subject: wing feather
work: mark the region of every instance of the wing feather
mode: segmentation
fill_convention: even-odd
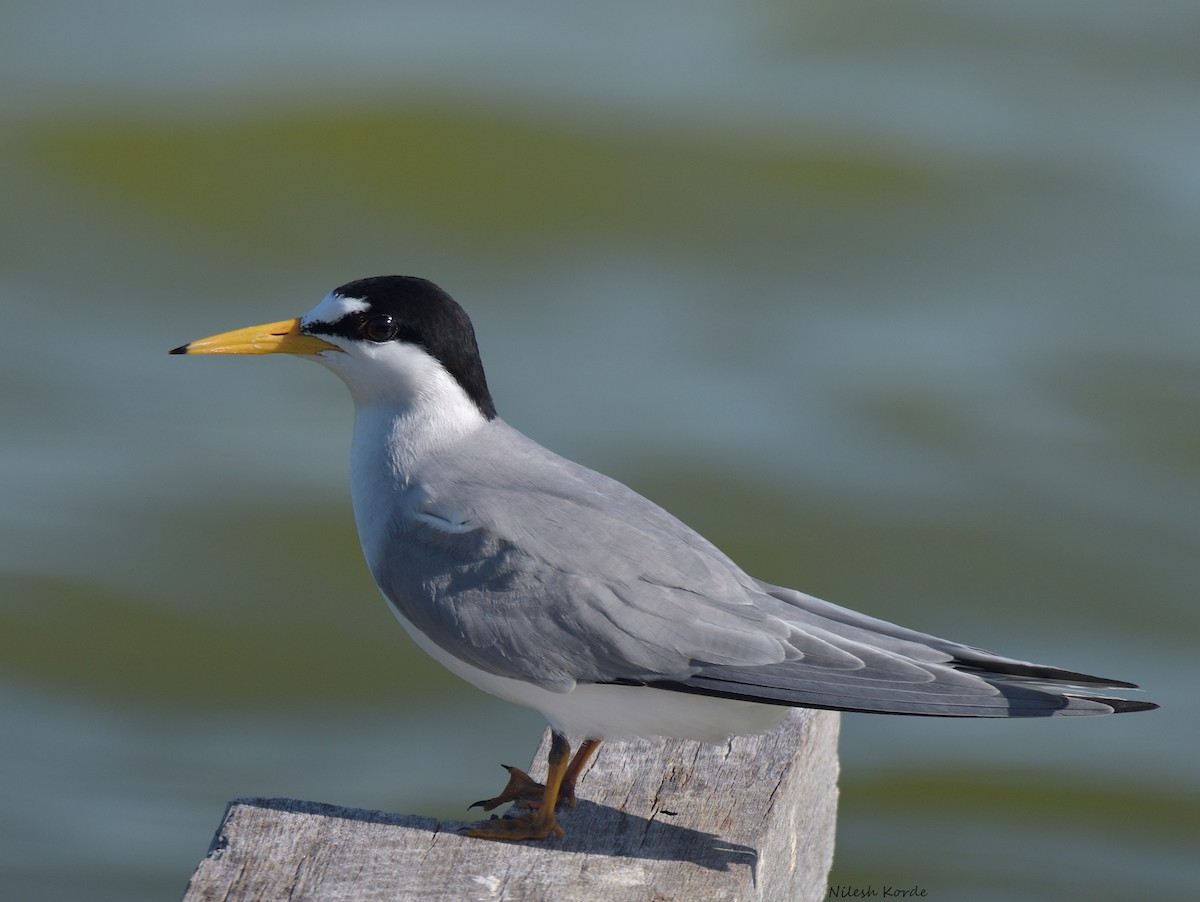
[[[1133,688],[1130,684],[1015,660],[879,620],[792,590],[754,580],[710,543],[668,513],[621,484],[557,456],[498,422],[486,448],[467,444],[432,461],[420,475],[420,514],[397,516],[387,554],[369,562],[384,593],[408,620],[441,647],[488,673],[534,682],[551,690],[568,691],[579,683],[621,683],[784,705],[949,716],[1026,716],[1135,710],[1148,704],[1072,694],[1069,686]],[[497,463],[496,443],[506,451]]]

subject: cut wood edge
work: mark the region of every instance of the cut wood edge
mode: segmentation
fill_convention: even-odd
[[[230,802],[209,851],[189,883],[183,902],[234,902],[238,900],[560,900],[823,899],[832,862],[836,820],[838,714],[797,708],[771,733],[736,738],[718,746],[686,741],[643,740],[604,743],[581,779],[578,807],[558,814],[567,836],[541,843],[505,843],[467,838],[457,832],[471,821],[451,821],[288,799],[241,799]],[[536,776],[543,774],[548,732],[530,770]]]

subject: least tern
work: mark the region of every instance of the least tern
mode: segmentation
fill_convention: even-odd
[[[898,626],[749,576],[721,551],[669,513],[619,482],[556,455],[497,417],[469,317],[449,295],[426,279],[385,275],[344,284],[300,318],[224,333],[175,348],[171,354],[295,354],[321,362],[345,382],[356,406],[350,470],[354,512],[365,560],[393,612],[418,645],[449,670],[492,695],[541,711],[553,730],[545,785],[514,769],[502,794],[479,804],[488,810],[511,800],[529,809],[519,817],[485,820],[467,834],[502,840],[544,839],[562,833],[554,810],[573,803],[580,770],[604,738],[659,736],[715,741],[776,726],[789,706],[864,712],[962,717],[1022,717],[1107,714],[1154,709],[1156,704],[1092,694],[1097,689],[1134,689],[1133,684],[1021,661]],[[583,738],[573,759],[567,736]]]

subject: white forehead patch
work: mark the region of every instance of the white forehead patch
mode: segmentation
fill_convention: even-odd
[[[348,314],[365,311],[370,308],[368,302],[360,298],[346,298],[331,292],[314,308],[303,316],[301,320],[303,325],[308,325],[315,322],[331,324],[336,322]]]

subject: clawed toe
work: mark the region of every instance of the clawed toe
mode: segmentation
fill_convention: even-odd
[[[552,814],[544,815],[541,810],[513,818],[493,818],[463,830],[467,837],[490,839],[505,841],[546,840],[552,833],[560,838],[565,834]]]
[[[545,793],[545,786],[532,778],[521,769],[507,765],[502,765],[509,773],[509,780],[500,794],[490,799],[478,801],[469,806],[468,810],[475,807],[481,807],[485,811],[490,811],[508,802],[515,802],[519,808],[531,809],[540,807]]]

